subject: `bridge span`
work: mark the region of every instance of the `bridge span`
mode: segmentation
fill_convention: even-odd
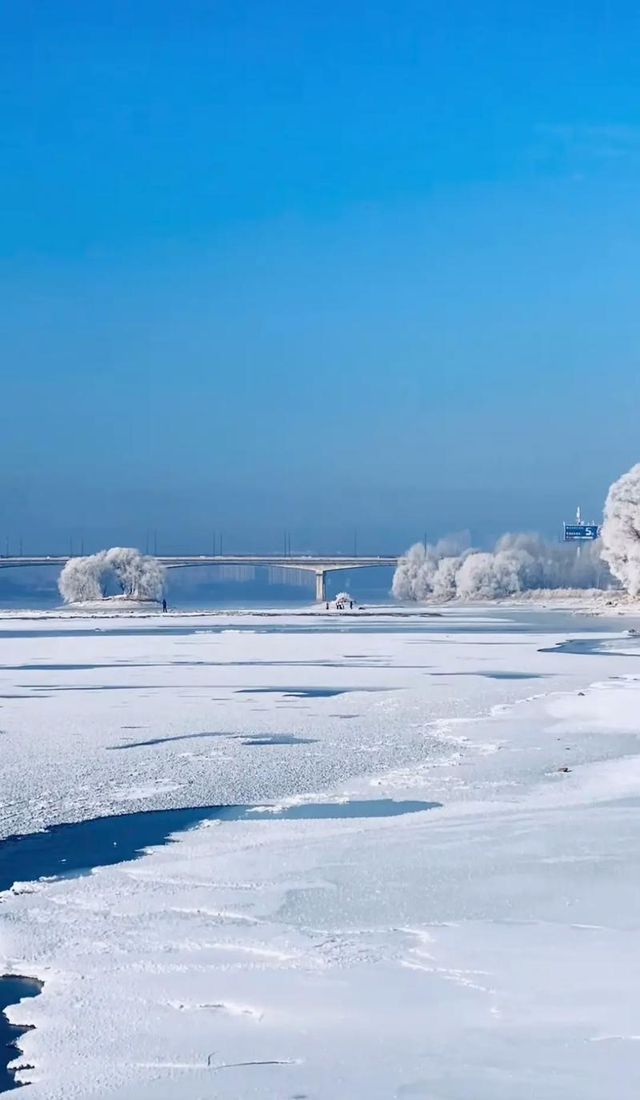
[[[326,601],[326,575],[331,572],[386,566],[395,568],[400,557],[393,555],[366,556],[314,555],[226,555],[154,555],[157,561],[168,569],[204,566],[258,566],[300,570],[313,573],[315,577],[315,596],[318,601]],[[0,569],[7,568],[50,566],[64,567],[73,555],[13,556],[0,556]]]

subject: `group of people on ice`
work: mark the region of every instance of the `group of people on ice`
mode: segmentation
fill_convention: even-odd
[[[355,603],[352,597],[347,593],[339,593],[333,602],[333,607],[338,611],[353,610]],[[330,610],[332,604],[328,601],[326,601],[326,610]]]

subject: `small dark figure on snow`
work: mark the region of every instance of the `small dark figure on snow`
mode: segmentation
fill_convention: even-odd
[[[163,613],[166,613],[167,609],[167,603],[166,598],[163,598],[162,603],[162,609]]]

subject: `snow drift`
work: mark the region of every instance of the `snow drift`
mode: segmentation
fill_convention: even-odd
[[[131,599],[144,600],[160,600],[164,591],[165,571],[156,558],[141,554],[136,548],[114,547],[89,556],[70,559],[62,570],[59,580],[59,590],[65,602],[70,603],[100,600],[115,592]]]

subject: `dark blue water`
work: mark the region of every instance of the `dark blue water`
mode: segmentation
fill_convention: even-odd
[[[10,837],[0,843],[0,891],[10,888],[14,882],[31,881],[44,877],[60,877],[88,873],[92,868],[111,865],[136,858],[148,847],[168,843],[172,834],[189,829],[206,820],[234,821],[253,820],[313,819],[393,816],[437,808],[437,803],[383,799],[340,803],[305,803],[272,811],[259,806],[211,806],[139,812],[113,816],[54,826],[42,832]],[[279,744],[278,739],[264,737],[261,744]]]
[[[266,810],[262,807],[250,807],[242,816],[248,819],[264,818],[272,820],[276,819],[301,820],[371,818],[392,817],[440,808],[441,803],[406,800],[396,801],[389,799],[376,800],[350,801],[343,803],[322,803],[294,805],[277,811]]]
[[[10,976],[0,977],[0,1093],[17,1087],[13,1073],[7,1069],[8,1064],[16,1058],[19,1053],[15,1045],[20,1036],[30,1029],[11,1025],[3,1012],[9,1005],[13,1005],[28,997],[35,997],[42,989],[41,983],[29,978]]]

